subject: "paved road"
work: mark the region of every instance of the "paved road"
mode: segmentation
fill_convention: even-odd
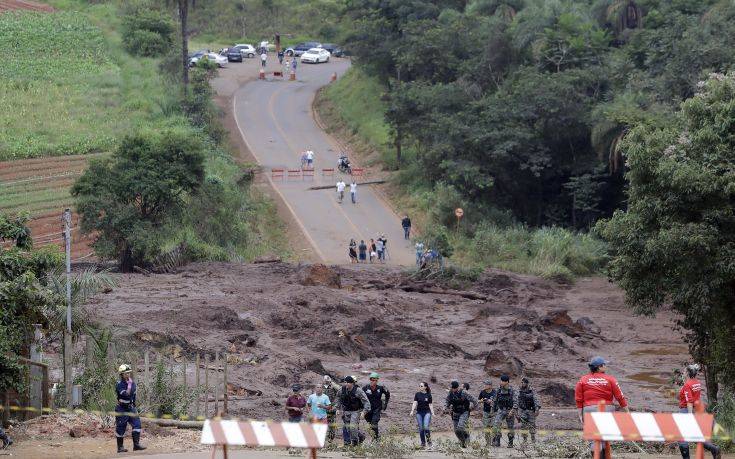
[[[349,61],[336,59],[329,63],[316,65],[298,65],[298,80],[293,82],[270,78],[248,82],[235,91],[233,97],[233,109],[239,130],[252,153],[269,174],[272,168],[299,169],[301,152],[310,148],[316,153],[315,162],[316,173],[313,180],[273,180],[274,187],[283,198],[317,254],[324,262],[339,264],[348,262],[348,245],[350,238],[367,241],[383,233],[387,237],[390,257],[388,264],[412,265],[415,260],[410,243],[404,240],[399,218],[381,198],[368,186],[358,186],[358,204],[350,203],[348,187],[343,204],[337,203],[335,190],[307,190],[313,185],[335,185],[337,177],[321,177],[321,168],[335,168],[339,151],[333,140],[317,126],[312,116],[311,105],[317,90],[329,82],[332,73],[343,74],[349,66]],[[349,186],[349,175],[344,179]]]

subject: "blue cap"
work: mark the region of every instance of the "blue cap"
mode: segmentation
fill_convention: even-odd
[[[599,356],[597,356],[592,358],[589,364],[591,366],[593,366],[598,367],[604,365],[608,365],[606,364],[610,363],[603,358]]]

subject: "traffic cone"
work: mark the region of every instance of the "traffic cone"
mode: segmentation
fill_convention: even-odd
[[[295,81],[296,79],[296,75],[295,71],[292,70],[290,73],[289,81]]]
[[[259,72],[259,79],[261,80],[265,80],[265,72],[263,68],[261,68]]]
[[[331,76],[330,82],[331,80],[331,82],[335,82],[337,79],[337,73],[335,72],[334,71],[332,75]]]

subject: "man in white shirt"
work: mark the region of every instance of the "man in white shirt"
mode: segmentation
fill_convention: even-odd
[[[267,54],[264,50],[260,56],[261,60],[261,66],[266,68]]]
[[[313,151],[309,150],[306,153],[307,164],[308,168],[312,168],[313,167],[314,153]]]
[[[346,186],[345,182],[341,179],[336,184],[338,199],[341,204],[344,196],[344,193]]]
[[[356,203],[356,199],[357,185],[355,181],[353,179],[350,185],[350,190],[352,203],[354,204]]]

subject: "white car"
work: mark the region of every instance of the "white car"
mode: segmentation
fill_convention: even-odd
[[[239,49],[244,58],[245,57],[252,58],[256,56],[257,52],[253,45],[247,44],[236,44],[233,48]]]
[[[204,54],[200,56],[195,56],[190,59],[190,65],[194,66],[202,59],[205,57],[211,61],[215,62],[218,67],[224,67],[227,65],[228,61],[227,57],[216,53],[209,52]]]
[[[312,63],[329,62],[330,57],[330,53],[326,50],[322,48],[312,48],[307,51],[301,55],[300,59],[302,63]]]

